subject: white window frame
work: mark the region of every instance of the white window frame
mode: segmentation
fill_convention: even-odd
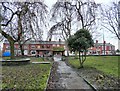
[[[36,55],[36,50],[31,50],[30,54],[31,52],[31,55]],[[32,52],[35,52],[35,54],[32,54]]]

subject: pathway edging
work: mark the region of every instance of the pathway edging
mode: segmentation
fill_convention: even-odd
[[[52,68],[53,66],[50,68],[49,76],[47,80],[45,89],[43,90],[46,91],[47,90],[48,84],[51,74]],[[53,63],[51,64],[53,65]]]
[[[93,88],[94,91],[98,91],[96,87],[94,85],[90,84],[90,82],[86,79],[80,75],[78,74],[80,73],[76,73],[89,85],[89,86]]]

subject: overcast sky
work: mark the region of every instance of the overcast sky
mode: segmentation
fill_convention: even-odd
[[[120,0],[92,0],[96,2],[96,3],[100,3],[109,4],[109,3],[115,1],[113,2],[118,2]],[[50,7],[58,0],[45,0],[45,3]],[[62,1],[63,0],[61,0],[61,1]],[[70,0],[68,0],[68,1],[69,1]]]
[[[115,45],[115,49],[118,49],[118,41],[116,37],[116,39],[112,37],[114,37],[110,32],[109,34],[107,30],[107,32],[105,31],[104,30],[105,40],[107,43],[111,43],[111,44]],[[93,0],[97,3],[109,4],[107,5],[111,4],[109,3],[115,1],[116,2],[120,1],[118,0]],[[45,0],[45,4],[48,6],[49,10],[52,6],[57,0]],[[102,36],[97,39],[100,43],[101,42],[103,41]],[[1,43],[0,43],[1,46],[3,44]],[[47,33],[43,33],[45,34]],[[45,36],[47,35],[43,35]]]
[[[106,43],[110,43],[114,45],[115,45],[115,49],[118,49],[118,39],[114,37],[115,36],[108,31],[109,30],[104,29],[104,38],[106,42]],[[106,4],[108,5],[112,2],[117,2],[120,0],[93,0],[97,3]],[[45,0],[45,2],[48,6],[49,8],[53,7],[51,6],[58,0]],[[100,38],[99,36],[96,40],[98,40],[98,42],[103,42],[103,33]],[[102,30],[102,32],[103,32],[103,31]],[[46,34],[46,33],[45,32],[45,34]]]

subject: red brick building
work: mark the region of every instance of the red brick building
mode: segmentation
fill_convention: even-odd
[[[53,55],[59,53],[63,55],[65,54],[65,48],[66,50],[65,46],[65,42],[61,41],[29,41],[25,43],[24,48],[24,54],[28,56],[41,56],[45,55],[43,56],[49,55]],[[110,55],[115,54],[115,46],[109,43],[103,42],[105,43],[98,43],[98,41],[96,41],[96,44],[95,42],[94,47],[89,48],[88,51],[88,55],[105,55],[103,54],[107,55]],[[8,42],[9,41],[5,41],[3,44],[3,48],[2,53],[7,52],[5,51],[10,52],[10,46]],[[21,53],[18,43],[15,43],[14,48],[15,46],[15,56],[20,56],[21,54]]]
[[[115,54],[115,46],[109,43],[106,43],[104,40],[104,43],[98,43],[98,40],[95,41],[97,42],[93,45],[95,46],[88,49],[88,54],[92,54],[101,55],[110,55]]]
[[[23,47],[24,47],[24,54],[28,56],[42,56],[45,55],[43,56],[48,55],[52,55],[54,53],[60,53],[64,54],[64,47],[65,43],[62,41],[29,41],[25,43]],[[21,54],[21,53],[18,43],[15,43],[14,45],[15,51],[14,49],[15,55],[16,56],[22,55]],[[10,52],[10,46],[8,42],[6,40],[3,44],[3,53],[7,51]],[[61,49],[59,50],[54,50],[56,49]]]

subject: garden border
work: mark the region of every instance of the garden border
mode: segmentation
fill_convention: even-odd
[[[30,58],[22,58],[18,60],[14,59],[16,60],[4,60],[0,61],[0,64],[3,66],[12,66],[16,65],[14,66],[19,65],[23,65],[31,63],[30,62]]]
[[[80,75],[79,74],[77,71],[78,76],[79,76],[91,87],[93,87],[91,88],[95,91],[98,91],[96,87],[94,85],[90,84],[90,82],[86,79]]]
[[[53,62],[54,63],[53,61],[51,68],[50,69],[49,76],[46,83],[46,87],[45,87],[44,91],[47,91],[48,84],[51,74],[53,66]]]

